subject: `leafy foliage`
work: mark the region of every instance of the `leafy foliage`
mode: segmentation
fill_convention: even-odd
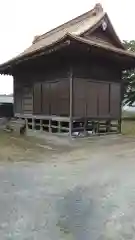
[[[123,103],[127,105],[132,106],[135,101],[135,69],[131,69],[133,70],[128,70],[123,72],[124,89],[124,99]],[[124,41],[124,44],[126,48],[127,49],[131,51],[135,52],[135,40],[130,40],[132,41]]]

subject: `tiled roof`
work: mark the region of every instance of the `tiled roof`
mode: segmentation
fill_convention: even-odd
[[[96,6],[91,10],[74,19],[73,19],[42,35],[38,36],[35,37],[33,42],[31,46],[25,50],[25,51],[16,57],[1,65],[0,66],[0,72],[3,73],[5,69],[6,69],[11,66],[12,63],[22,61],[40,52],[44,53],[43,51],[49,47],[49,48],[57,44],[61,43],[61,41],[63,41],[68,37],[92,46],[99,47],[122,54],[130,56],[135,58],[135,55],[131,52],[124,50],[124,48],[115,31],[109,19],[107,14],[104,12],[102,7],[100,4],[96,4]],[[110,26],[111,31],[119,47],[115,47],[107,42],[105,43],[96,39],[90,40],[86,39],[82,37],[82,34],[88,31],[89,30],[91,31],[101,23],[103,19],[107,18]]]
[[[50,31],[40,36],[36,37],[36,39],[30,47],[24,51],[21,55],[23,55],[34,52],[51,44],[57,41],[62,38],[62,37],[68,33],[77,36],[79,36],[89,29],[90,29],[96,24],[103,18],[105,14],[102,10],[102,9],[97,12],[95,12],[95,7],[94,9],[72,20]]]
[[[42,35],[38,36],[35,37],[33,42],[31,46],[26,49],[26,50],[14,58],[7,62],[7,64],[12,61],[28,56],[37,52],[51,45],[55,44],[55,42],[59,42],[66,34],[71,34],[75,36],[79,36],[89,29],[90,29],[94,26],[100,22],[105,15],[105,11],[104,13],[102,6],[100,4],[96,4],[95,8],[73,19]]]

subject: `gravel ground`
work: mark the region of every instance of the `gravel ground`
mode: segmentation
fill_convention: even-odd
[[[17,154],[16,161],[4,161],[1,158],[0,167],[0,239],[3,240],[80,240],[110,240],[135,239],[135,138],[125,138],[121,136],[109,136],[92,139],[85,139],[73,140],[67,150],[63,147],[59,145],[47,145],[47,149],[41,152],[37,148],[30,161],[28,150],[25,154],[25,161],[17,161]],[[6,146],[7,151],[10,156],[14,157],[11,146],[9,154],[9,146]],[[21,149],[19,153],[23,155],[24,149],[19,146],[17,149]],[[36,161],[37,157],[42,161]],[[3,148],[1,146],[0,153]],[[34,154],[36,159],[34,160]]]

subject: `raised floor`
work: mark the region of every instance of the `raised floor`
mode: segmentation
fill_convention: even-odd
[[[38,131],[58,134],[67,133],[67,135],[74,136],[82,136],[97,135],[113,133],[120,133],[121,131],[121,122],[120,120],[110,119],[101,119],[81,118],[73,118],[72,121],[69,117],[53,116],[36,115],[28,114],[17,114],[14,116],[18,119],[22,119],[25,120],[26,125],[26,129],[29,130],[29,129]]]

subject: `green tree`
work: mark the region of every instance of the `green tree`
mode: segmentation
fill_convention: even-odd
[[[132,106],[134,102],[135,104],[135,69],[131,69],[133,70],[128,70],[123,72],[124,89],[124,98],[123,103],[128,105],[131,106]],[[124,44],[126,48],[127,49],[131,51],[135,52],[135,40],[130,40],[132,41],[124,41]]]

